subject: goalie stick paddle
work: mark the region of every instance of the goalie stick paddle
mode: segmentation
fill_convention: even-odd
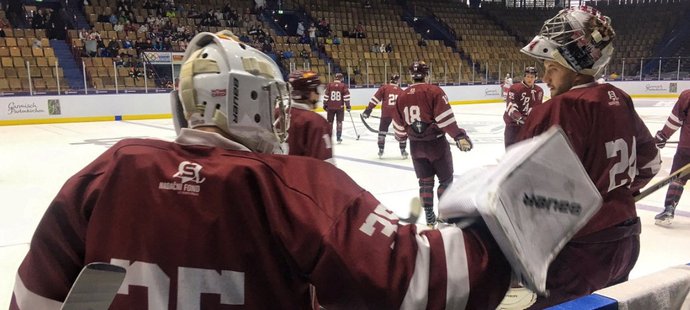
[[[354,122],[353,118],[350,111],[348,111],[349,117],[350,115],[351,120],[355,133],[357,137],[356,136],[356,140],[359,140],[360,136],[357,132],[356,126]]]
[[[634,198],[636,202],[646,197],[652,193],[669,184],[674,181],[685,177],[690,175],[690,164],[688,164],[674,172],[667,177],[650,186],[636,196]]]
[[[421,203],[419,197],[415,197],[411,199],[410,204],[410,209],[409,216],[406,218],[400,218],[400,221],[403,221],[407,223],[414,224],[416,223],[421,213],[421,208],[422,210]]]
[[[82,309],[99,310],[107,310],[110,306],[121,285],[124,280],[126,273],[125,268],[107,263],[91,263],[83,268],[71,288],[60,310],[78,310]]]
[[[363,114],[360,114],[360,117],[364,125],[367,129],[368,130],[374,133],[379,133],[379,131],[373,128],[367,123]],[[395,136],[395,134],[391,132],[387,132],[386,135],[391,136]]]

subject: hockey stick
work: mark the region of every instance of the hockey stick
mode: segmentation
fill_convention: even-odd
[[[674,172],[667,177],[661,180],[650,186],[643,191],[639,194],[634,197],[635,201],[636,202],[646,197],[652,193],[667,185],[674,181],[685,177],[690,175],[690,164],[688,164]]]
[[[351,120],[355,133],[357,137],[356,140],[359,140],[360,136],[357,132],[356,126],[354,122],[353,118],[350,111],[348,111],[349,117],[350,115]]]
[[[122,283],[125,277],[126,272],[125,268],[107,263],[90,263],[83,268],[71,288],[61,308],[63,310],[91,309],[96,310],[107,310],[110,306]]]
[[[365,127],[370,131],[374,133],[379,133],[379,131],[374,129],[367,123],[363,114],[360,114],[360,117]],[[391,136],[395,136],[395,134],[391,132],[387,132],[386,135]]]
[[[678,141],[667,141],[666,144],[677,144],[680,142]]]
[[[410,202],[410,207],[409,216],[406,218],[400,218],[400,221],[403,221],[411,224],[415,224],[417,221],[420,215],[421,211],[421,202],[419,198],[420,197],[414,197]]]

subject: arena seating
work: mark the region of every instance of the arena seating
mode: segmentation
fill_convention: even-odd
[[[0,74],[0,91],[28,91],[30,88],[28,76],[31,75],[34,91],[57,90],[57,79],[61,79],[61,89],[68,89],[67,83],[63,81],[64,75],[62,69],[56,66],[57,61],[53,50],[50,46],[50,41],[47,39],[43,30],[25,29],[5,29],[6,37],[0,39],[0,63],[1,67]],[[41,43],[41,47],[32,47],[34,39],[38,39]]]
[[[458,82],[460,58],[459,53],[454,53],[450,47],[445,47],[442,41],[428,40],[426,47],[420,47],[417,42],[423,37],[414,31],[414,29],[401,20],[402,8],[396,4],[372,1],[372,8],[364,8],[363,3],[359,1],[312,0],[296,0],[297,4],[303,7],[315,19],[325,18],[330,24],[333,32],[343,39],[343,45],[325,45],[326,51],[348,75],[353,76],[359,85],[367,82],[367,67],[369,71],[368,84],[378,84],[387,82],[388,76],[391,72],[404,72],[411,63],[416,60],[424,60],[431,65],[433,74],[432,79],[437,82]],[[343,36],[343,32],[351,32],[360,22],[365,28],[367,38],[347,38]],[[392,43],[393,53],[371,52],[371,48],[375,43],[382,44]],[[463,77],[470,76],[469,69],[465,65]],[[408,77],[403,73],[403,82],[409,83]],[[356,68],[362,74],[355,74]]]
[[[318,42],[327,58],[323,58],[307,44],[297,44],[299,38],[277,35],[268,22],[258,19],[257,15],[248,13],[254,2],[247,0],[182,0],[175,3],[182,6],[184,13],[168,18],[170,26],[186,26],[191,33],[229,29],[238,35],[249,32],[251,25],[258,25],[274,39],[273,52],[292,50],[293,58],[282,61],[284,70],[309,68],[323,75],[336,72],[335,66],[347,72],[357,84],[383,84],[392,72],[405,72],[408,65],[415,60],[424,60],[432,66],[432,82],[466,82],[493,83],[501,81],[506,72],[513,72],[518,81],[525,65],[535,65],[541,70],[541,63],[520,53],[518,49],[528,42],[539,30],[543,21],[557,12],[557,8],[509,8],[497,3],[483,3],[483,8],[474,8],[449,0],[430,1],[410,0],[404,4],[392,1],[371,1],[371,8],[365,8],[362,1],[318,0],[283,0],[284,8],[302,9],[316,21],[323,18],[329,22],[332,30],[342,41],[340,45],[324,44],[325,37],[318,38]],[[599,5],[599,9],[612,18],[617,33],[616,52],[607,73],[622,73],[624,61],[626,77],[639,75],[640,58],[651,57],[665,35],[681,22],[679,13],[688,9],[687,1],[661,4]],[[58,80],[63,78],[62,68],[55,69],[56,59],[43,30],[5,28],[6,38],[0,39],[0,78],[0,91],[28,91],[29,83],[26,61],[31,67],[32,85],[35,90],[56,90]],[[89,86],[98,89],[114,89],[117,78],[119,88],[144,88],[144,79],[132,77],[128,68],[113,68],[113,58],[96,59],[82,56],[85,42],[79,38],[78,30],[68,30],[68,39],[78,64],[83,61]],[[90,5],[84,6],[84,12],[93,29],[99,33],[105,45],[114,40],[144,41],[147,34],[133,31],[116,31],[111,23],[99,22],[98,15],[107,15],[116,10],[116,0],[92,0]],[[432,15],[452,29],[457,40],[457,53],[441,41],[427,40],[425,48],[417,44],[423,36],[401,19],[408,8],[417,16]],[[200,18],[192,18],[188,14],[193,7],[199,12],[223,8],[226,4],[235,9],[243,20],[232,26],[229,20],[220,20],[220,26],[202,26]],[[156,14],[155,10],[143,9],[143,2],[136,1],[133,9],[135,28],[144,23],[147,17]],[[360,23],[364,25],[367,38],[352,38],[344,36]],[[371,52],[373,44],[392,44],[392,53]],[[172,41],[172,51],[183,51],[187,42]],[[134,49],[120,49],[120,53],[138,59],[138,51]],[[41,40],[42,48],[32,48],[33,37]],[[309,50],[310,54],[308,61],[299,56],[301,50]],[[664,65],[664,70],[676,71],[677,63]],[[688,54],[688,48],[682,48],[674,55],[678,57]],[[682,69],[690,68],[690,59],[683,60]],[[0,21],[5,21],[4,12],[0,11]],[[61,88],[65,89],[68,85],[61,80]],[[409,82],[407,75],[403,74],[403,82]],[[326,63],[332,59],[335,67]]]

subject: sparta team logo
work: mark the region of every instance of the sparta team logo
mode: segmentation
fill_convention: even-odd
[[[174,178],[179,178],[181,182],[159,182],[159,189],[166,190],[171,190],[175,191],[179,194],[193,195],[195,196],[199,194],[201,187],[199,184],[203,183],[206,179],[201,174],[202,166],[196,163],[192,163],[188,161],[184,161],[179,164],[177,173],[172,176]]]

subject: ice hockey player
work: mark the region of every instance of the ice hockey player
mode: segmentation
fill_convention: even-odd
[[[670,137],[680,128],[680,136],[676,151],[671,168],[672,173],[690,163],[690,120],[688,117],[690,110],[690,90],[686,90],[682,92],[674,106],[663,128],[656,133],[655,140],[658,148],[663,148]],[[665,199],[665,210],[655,216],[656,224],[670,225],[673,219],[675,210],[679,202],[688,178],[685,177],[672,182],[669,186]]]
[[[539,298],[533,308],[540,309],[550,305],[590,293],[594,291],[626,280],[638,257],[640,246],[639,236],[641,227],[636,212],[633,194],[647,184],[658,171],[661,162],[653,137],[635,110],[630,95],[612,85],[596,83],[595,79],[607,65],[613,52],[612,42],[615,36],[610,19],[592,7],[581,6],[561,10],[557,15],[546,21],[539,34],[527,45],[520,50],[524,53],[544,61],[545,72],[543,78],[551,92],[551,99],[541,105],[534,107],[519,134],[519,139],[527,139],[542,133],[553,125],[560,125],[567,135],[570,143],[604,200],[601,210],[574,236],[550,267],[547,288],[551,293],[548,298]]]
[[[509,88],[506,100],[506,109],[503,118],[505,123],[504,142],[506,148],[516,142],[518,132],[525,121],[530,112],[533,107],[542,103],[543,93],[542,88],[535,84],[537,73],[537,68],[529,66],[525,68],[524,75],[522,82],[514,84]]]
[[[385,139],[392,121],[396,103],[398,97],[403,91],[399,86],[400,75],[394,73],[390,78],[389,83],[381,86],[371,98],[367,108],[364,110],[363,115],[366,119],[370,116],[372,111],[377,105],[381,104],[381,115],[377,142],[379,150],[378,155],[380,159],[383,155],[385,146]],[[407,140],[403,140],[399,141],[399,145],[401,156],[405,159],[409,156],[406,150]]]
[[[513,270],[523,270],[526,265],[546,267],[557,251],[550,247],[518,254],[508,246],[504,253],[482,219],[464,228],[446,224],[432,230],[418,225],[403,225],[396,216],[336,166],[314,158],[273,154],[286,141],[290,100],[286,100],[288,88],[277,65],[270,57],[240,41],[228,31],[215,34],[203,32],[191,39],[183,58],[179,89],[171,94],[177,138],[172,142],[150,139],[123,139],[65,182],[39,223],[16,278],[10,309],[58,309],[82,267],[91,262],[107,262],[127,268],[126,278],[109,309],[207,309],[225,307],[248,309],[310,308],[309,284],[314,284],[320,303],[327,309],[462,309],[495,308],[506,293]],[[559,223],[578,221],[582,218],[546,213],[511,202],[506,208],[524,208],[527,216],[508,219],[553,243],[563,243],[574,230],[552,232],[548,225],[533,225],[559,217]],[[530,288],[544,286],[535,272],[526,272],[524,279]],[[527,240],[523,231],[497,235],[502,240]],[[549,156],[550,165],[558,167],[561,156]],[[565,182],[558,170],[554,181]]]
[[[457,147],[464,152],[470,151],[473,145],[465,130],[458,127],[451,107],[444,91],[439,86],[424,83],[430,67],[423,61],[414,61],[408,69],[414,83],[402,92],[398,98],[393,115],[393,125],[396,137],[400,141],[409,137],[411,157],[420,188],[420,199],[426,215],[427,225],[433,226],[436,222],[436,217],[433,209],[434,177],[438,177],[439,183],[437,190],[437,197],[441,196],[446,188],[453,182],[453,162],[450,148],[445,136],[447,133],[455,142]]]
[[[342,143],[342,132],[344,116],[344,108],[349,112],[351,111],[350,98],[350,92],[347,84],[343,83],[343,77],[342,73],[336,73],[333,82],[327,84],[324,94],[323,101],[324,109],[327,113],[327,119],[332,128],[334,117],[336,121],[336,138],[338,143]]]
[[[292,155],[307,156],[327,161],[334,163],[331,137],[332,127],[322,116],[312,110],[315,109],[323,90],[323,85],[318,74],[313,71],[296,70],[289,74],[288,81],[291,86],[291,97],[293,101],[290,110],[290,123],[287,140],[288,146],[288,154]]]

